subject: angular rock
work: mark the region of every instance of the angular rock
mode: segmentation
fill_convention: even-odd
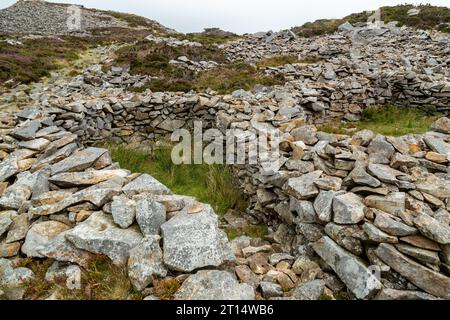
[[[108,152],[108,150],[94,147],[90,147],[83,150],[77,152],[61,161],[60,161],[53,165],[51,167],[52,176],[59,173],[68,172],[81,171],[90,167],[103,155]]]
[[[129,256],[129,251],[137,245],[142,239],[141,233],[135,228],[130,228],[125,230],[117,227],[114,223],[112,217],[100,212],[95,212],[84,222],[80,224],[65,234],[66,238],[78,248],[84,250],[94,253],[106,255],[117,265],[125,264]]]
[[[380,282],[364,264],[355,256],[349,253],[340,247],[328,237],[323,237],[322,239],[313,244],[313,248],[318,255],[333,269],[340,278],[358,299],[367,299],[373,297],[382,288],[382,284]]]
[[[333,210],[334,214],[333,221],[339,224],[354,224],[358,223],[364,219],[364,209],[365,207],[360,197],[355,194],[351,193],[347,193],[345,194],[336,196],[333,201]]]
[[[363,226],[363,230],[365,231],[368,236],[369,240],[376,242],[383,243],[383,242],[390,243],[398,243],[398,241],[397,237],[392,236],[380,230],[370,223],[366,222]]]
[[[318,188],[315,186],[314,181],[322,175],[322,171],[318,170],[298,177],[288,179],[284,187],[288,194],[292,195],[298,199],[308,199],[316,196],[319,192]]]
[[[425,267],[419,264],[397,251],[393,245],[387,244],[380,244],[376,251],[377,256],[393,269],[412,283],[428,293],[441,298],[450,299],[450,278],[447,277],[439,273]]]
[[[60,222],[54,221],[46,221],[44,222],[36,223],[32,225],[26,236],[25,241],[21,249],[24,254],[28,257],[44,257],[37,251],[47,244],[62,232],[67,231],[70,227]]]
[[[0,182],[6,181],[6,180],[15,175],[19,172],[19,169],[18,162],[17,158],[16,158],[11,157],[7,159],[0,162]]]
[[[254,300],[255,296],[253,288],[246,284],[239,284],[235,278],[229,273],[225,271],[205,270],[190,276],[182,285],[175,295],[175,300]]]
[[[147,174],[142,174],[137,178],[132,181],[128,184],[124,186],[122,190],[126,195],[130,197],[137,194],[146,193],[157,195],[166,195],[171,194],[171,191],[165,186],[154,178]]]
[[[126,170],[117,169],[119,170],[90,170],[82,172],[77,172],[61,173],[53,176],[48,180],[52,183],[61,187],[69,188],[79,186],[88,186],[93,185],[109,180],[116,178],[124,178],[128,176],[129,172]]]
[[[398,244],[394,247],[402,253],[409,256],[414,258],[426,264],[427,263],[435,265],[439,264],[440,260],[438,255],[436,252],[423,249],[417,248],[416,247],[404,244]]]
[[[163,244],[164,262],[169,268],[180,271],[186,272],[190,272],[196,269],[208,266],[219,266],[228,258],[231,252],[227,244],[227,237],[218,227],[218,218],[210,206],[205,206],[204,210],[194,214],[180,213],[162,225],[161,228],[164,241]]]
[[[160,231],[161,225],[166,222],[166,211],[165,207],[161,204],[148,198],[137,200],[136,205],[136,219],[142,232],[144,236],[153,235],[159,235]]]
[[[405,211],[406,194],[401,192],[394,192],[385,197],[381,196],[369,196],[365,198],[364,202],[366,206],[373,208],[398,216]]]
[[[448,225],[444,225],[435,219],[426,214],[419,214],[413,221],[415,226],[417,227],[422,234],[430,239],[435,241],[441,244],[450,244],[450,228]]]
[[[114,222],[122,228],[126,229],[132,225],[135,219],[136,213],[136,202],[124,196],[114,196],[111,205],[111,209],[112,215]]]
[[[167,275],[167,271],[164,266],[162,260],[163,254],[159,245],[160,237],[155,235],[151,236],[147,236],[135,247],[130,252],[130,256],[128,260],[128,275],[136,291],[141,291],[147,287],[153,281],[154,277],[158,277],[162,278]]]
[[[283,296],[283,292],[282,287],[278,284],[264,281],[260,283],[260,286],[263,297],[267,299],[275,297],[279,297]]]
[[[405,236],[417,234],[418,230],[403,223],[399,221],[392,216],[382,211],[376,210],[376,217],[374,223],[375,226],[391,235],[396,236]]]
[[[300,285],[295,288],[292,293],[292,297],[297,300],[319,300],[325,288],[325,282],[322,280],[314,280],[309,282],[300,284]]]

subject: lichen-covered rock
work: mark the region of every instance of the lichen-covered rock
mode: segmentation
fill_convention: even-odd
[[[138,223],[142,233],[144,236],[151,235],[159,235],[161,226],[166,220],[166,211],[165,207],[161,204],[148,198],[144,198],[137,201],[136,206],[136,219]]]
[[[42,257],[38,250],[47,244],[62,232],[67,231],[70,227],[60,222],[54,221],[48,221],[44,222],[33,224],[28,232],[21,250],[26,256],[31,257]]]
[[[358,223],[364,219],[364,209],[365,207],[360,197],[353,193],[348,193],[336,196],[333,200],[333,210],[334,214],[333,221],[339,224],[354,224]]]
[[[125,229],[131,226],[134,222],[136,215],[136,202],[124,196],[114,196],[111,205],[111,210],[113,219],[116,224]]]
[[[65,234],[65,237],[78,248],[84,250],[94,253],[106,255],[116,264],[125,264],[128,259],[130,250],[136,246],[142,240],[142,235],[136,228],[122,229],[116,226],[113,221],[112,217],[107,215],[102,212],[95,212],[84,222],[80,224]]]
[[[205,270],[190,276],[182,285],[175,295],[175,300],[254,300],[255,296],[254,290],[250,285],[244,284],[239,284],[237,280],[229,273],[225,271]]]
[[[193,214],[180,213],[162,225],[161,227],[163,239],[164,262],[169,268],[180,271],[186,272],[190,272],[196,269],[208,266],[219,266],[229,257],[231,253],[226,235],[218,227],[218,218],[210,206],[206,205],[201,212]]]
[[[130,251],[130,256],[128,262],[128,275],[136,291],[141,291],[147,287],[152,282],[155,277],[162,278],[166,276],[167,272],[162,260],[163,254],[159,245],[160,237],[156,235],[145,236],[139,244]]]
[[[171,191],[165,186],[159,182],[159,181],[147,174],[143,174],[138,177],[123,187],[123,191],[126,195],[130,197],[137,194],[146,193],[157,195],[166,194],[171,194]]]

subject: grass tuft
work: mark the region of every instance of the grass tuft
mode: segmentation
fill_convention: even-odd
[[[120,163],[123,168],[136,172],[147,173],[151,175],[167,186],[175,193],[185,195],[196,197],[199,201],[206,203],[211,204],[216,213],[223,216],[229,209],[245,210],[247,204],[241,193],[233,183],[232,173],[229,167],[222,165],[209,165],[205,164],[197,165],[189,165],[185,164],[179,165],[175,165],[171,159],[171,148],[166,146],[157,148],[150,152],[122,145],[113,145],[108,147],[112,153],[113,160]]]
[[[388,136],[400,136],[413,133],[419,134],[424,133],[429,129],[431,125],[437,118],[426,113],[418,109],[412,108],[399,107],[392,105],[388,105],[386,106],[368,107],[363,111],[361,121],[353,123],[329,123],[317,128],[321,131],[337,134],[351,134],[349,133],[365,129],[372,130],[373,132]]]
[[[171,300],[173,299],[175,294],[181,286],[181,284],[177,279],[169,277],[166,277],[168,278],[153,281],[153,289],[154,295],[161,299],[162,300]]]

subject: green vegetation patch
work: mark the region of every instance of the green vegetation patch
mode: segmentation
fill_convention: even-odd
[[[182,35],[175,35],[175,37],[181,40],[188,40],[192,42],[198,42],[204,45],[217,45],[222,44],[240,39],[240,37],[236,35],[215,35],[196,33],[188,33],[190,34]]]
[[[353,123],[331,123],[318,127],[319,130],[326,132],[338,134],[347,134],[361,130],[367,129],[379,134],[391,136],[400,136],[413,133],[417,134],[426,132],[437,118],[437,117],[415,108],[400,107],[392,105],[385,106],[369,107],[363,111],[361,121]]]
[[[155,44],[145,40],[132,45],[119,49],[116,54],[114,65],[129,66],[131,74],[148,75],[159,78],[149,82],[141,88],[134,88],[130,89],[141,92],[148,89],[155,92],[162,91],[180,91],[187,92],[192,90],[200,92],[210,88],[222,94],[229,93],[239,89],[250,90],[257,84],[269,86],[284,83],[284,77],[280,75],[267,75],[253,66],[245,63],[228,63],[224,52],[216,46],[190,47],[173,47],[161,44]],[[214,61],[220,64],[217,68],[197,73],[193,71],[170,64],[170,60],[176,59],[182,55],[193,61]]]
[[[91,262],[86,269],[82,269],[81,280],[81,288],[78,290],[69,290],[65,285],[65,278],[55,283],[50,283],[45,280],[45,276],[48,269],[54,261],[50,259],[43,259],[27,258],[22,260],[18,267],[25,267],[31,269],[35,275],[34,279],[28,284],[25,294],[25,298],[30,300],[43,299],[49,297],[52,293],[57,292],[58,297],[65,300],[120,300],[135,299],[137,300],[142,298],[139,293],[135,292],[127,275],[127,271],[126,266],[121,267],[113,264],[111,260],[106,257],[99,256]]]
[[[64,37],[60,38],[43,38],[23,41],[23,45],[10,45],[5,42],[0,42],[0,85],[5,83],[6,81],[11,80],[15,83],[19,82],[26,83],[37,81],[42,77],[49,76],[51,71],[57,69],[66,62],[76,60],[81,50],[87,49],[89,45],[89,41],[83,38],[71,37]]]
[[[170,188],[175,194],[186,195],[196,197],[199,201],[210,204],[219,215],[223,215],[230,209],[234,209],[242,211],[246,209],[247,203],[243,197],[242,193],[233,183],[232,173],[229,167],[222,165],[209,165],[205,164],[197,165],[187,165],[189,164],[175,165],[171,159],[171,148],[166,146],[157,148],[150,152],[141,149],[120,145],[112,145],[108,147],[112,153],[113,160],[120,163],[122,167],[133,172],[148,173]]]
[[[381,7],[381,20],[386,23],[394,21],[398,21],[398,26],[408,26],[421,29],[435,29],[444,32],[450,32],[450,9],[446,7],[440,7],[428,5],[424,5],[416,6],[405,4],[406,5],[390,6]],[[299,35],[305,37],[310,37],[334,33],[340,25],[347,21],[353,24],[360,22],[366,22],[373,12],[362,12],[349,15],[341,19],[322,19],[306,23],[302,26],[291,29]],[[415,8],[420,9],[420,14],[412,16],[407,14],[409,10]]]

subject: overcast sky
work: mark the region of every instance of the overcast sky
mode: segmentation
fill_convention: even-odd
[[[401,4],[407,2],[404,0],[67,0],[51,1],[58,2],[82,4],[87,7],[112,10],[138,14],[156,20],[166,26],[182,32],[192,32],[201,31],[205,27],[217,27],[240,34],[261,31],[286,29],[321,18],[339,18],[352,13],[375,9],[381,6]],[[407,0],[408,3],[418,4],[423,3],[430,3],[434,5],[450,6],[450,0]],[[0,9],[9,6],[16,0],[0,0]]]

